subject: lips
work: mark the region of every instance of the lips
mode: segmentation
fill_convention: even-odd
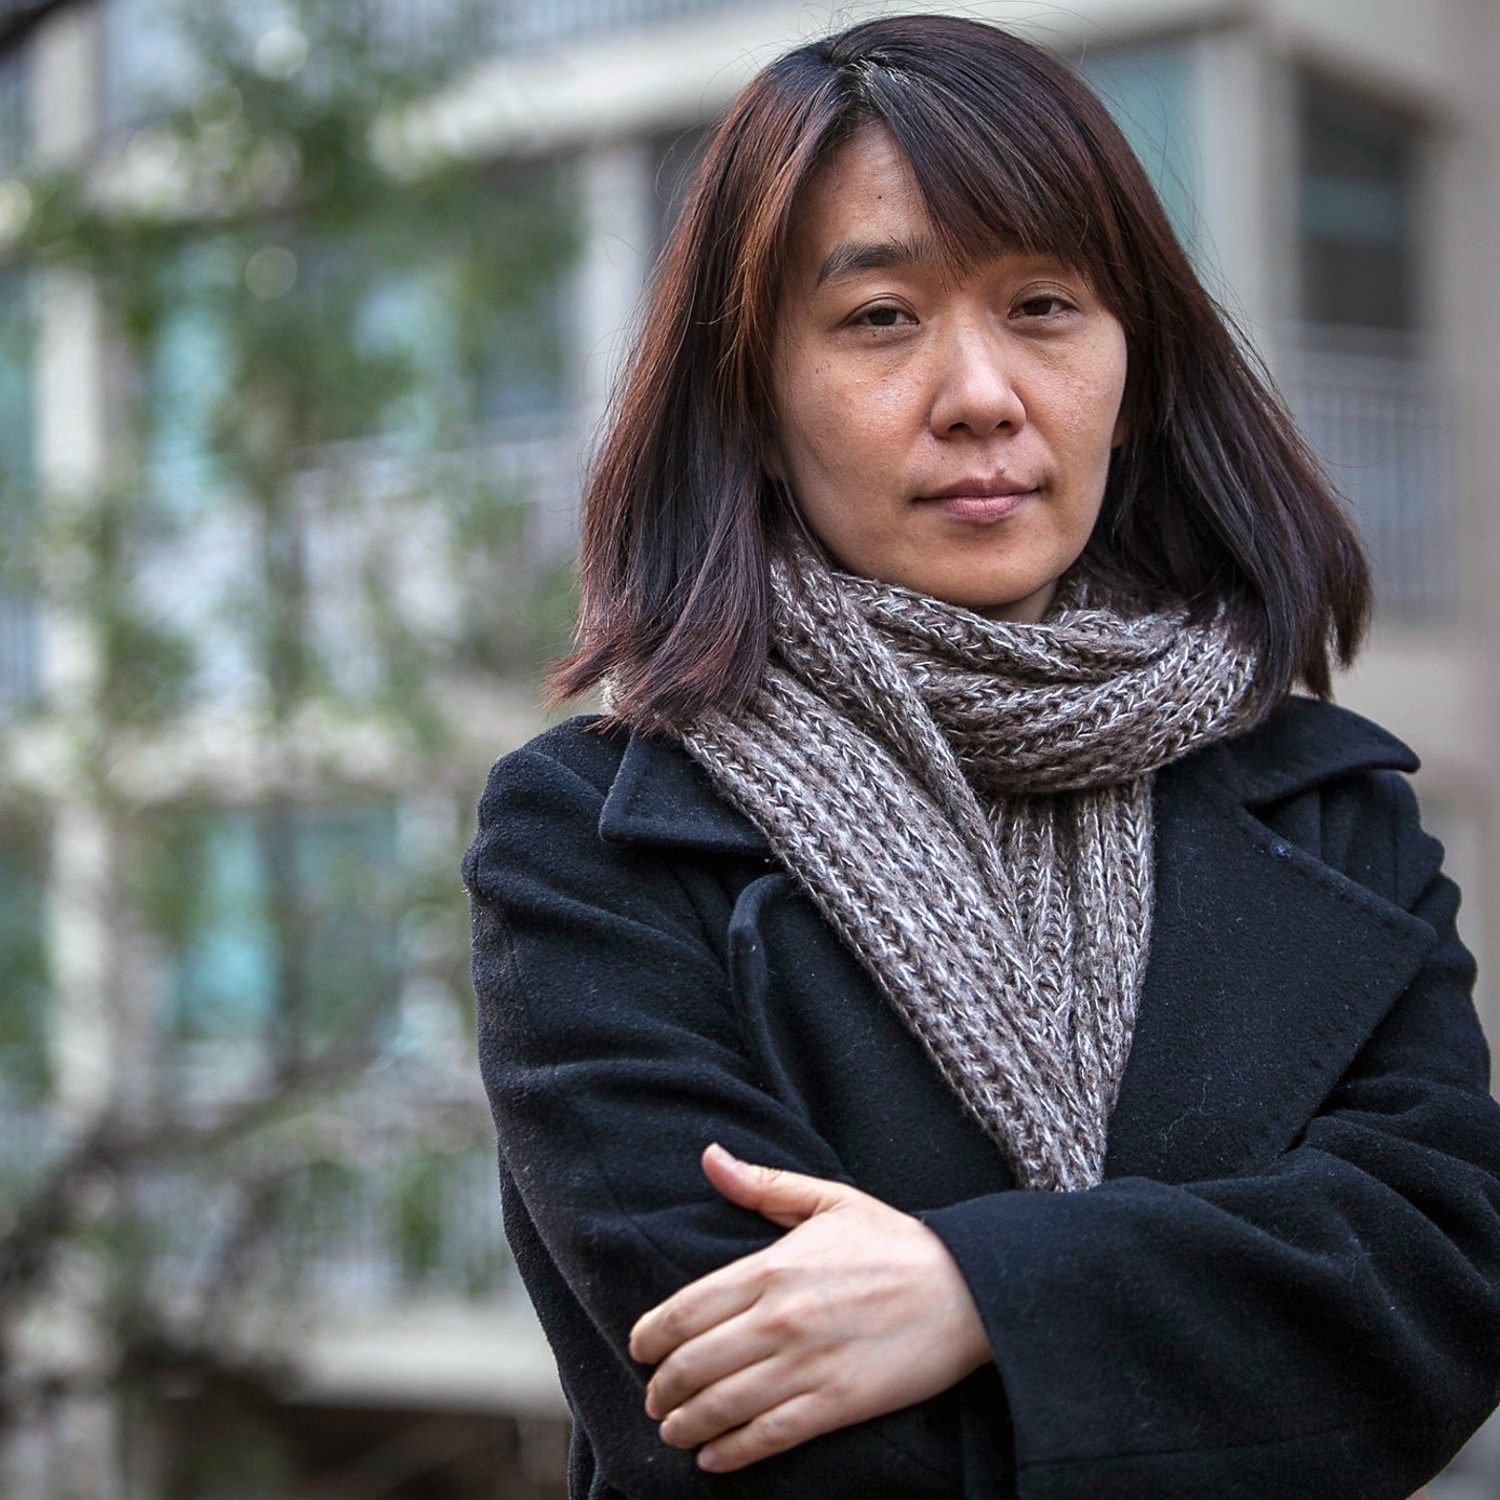
[[[1003,477],[969,477],[918,496],[918,502],[935,507],[951,518],[968,521],[996,521],[1011,515],[1030,497],[1037,493],[1037,487]]]
[[[1035,486],[1001,476],[992,478],[972,477],[961,479],[947,486],[929,491],[919,498],[930,500],[939,500],[953,498],[991,498],[1020,495],[1032,492]]]

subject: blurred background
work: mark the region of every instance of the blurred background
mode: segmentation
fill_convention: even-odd
[[[456,873],[488,762],[541,728],[537,674],[567,640],[580,473],[649,267],[681,197],[705,126],[756,69],[791,44],[892,6],[664,0],[0,0],[0,1491],[19,1500],[557,1500],[567,1425],[552,1366],[502,1243],[489,1122],[473,1061],[466,910]],[[1500,939],[1500,704],[1497,700],[1500,426],[1500,9],[1490,0],[995,0],[942,8],[1011,24],[1075,62],[1118,111],[1204,275],[1261,352],[1356,510],[1381,583],[1375,641],[1339,694],[1416,745],[1424,806],[1468,895],[1462,925],[1484,962]],[[1433,1491],[1438,1500],[1500,1500],[1497,1440],[1483,1433]],[[1500,1037],[1495,981],[1482,972],[1481,1010]]]

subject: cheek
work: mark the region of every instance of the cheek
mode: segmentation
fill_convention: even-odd
[[[1072,386],[1060,408],[1067,440],[1077,462],[1106,463],[1120,436],[1120,417],[1124,377],[1116,378],[1107,373],[1099,378],[1078,380]]]
[[[785,456],[793,479],[806,485],[835,486],[852,482],[867,482],[870,475],[888,472],[899,440],[901,401],[891,382],[874,378],[856,379],[843,374],[834,363],[811,365],[797,383],[783,423]]]

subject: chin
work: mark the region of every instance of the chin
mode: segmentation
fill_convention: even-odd
[[[945,603],[970,610],[991,619],[1006,619],[1021,622],[1036,622],[1042,618],[1050,604],[1055,591],[1056,579],[1048,579],[1022,586],[987,587],[972,584],[956,587],[946,587],[939,581],[930,586],[918,584],[913,587]]]

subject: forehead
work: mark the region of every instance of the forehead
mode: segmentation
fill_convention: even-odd
[[[913,251],[932,251],[932,229],[924,198],[913,170],[889,133],[881,125],[864,125],[836,149],[809,178],[798,194],[789,228],[793,278],[811,285],[851,266],[840,263],[840,251],[848,247],[905,244]]]
[[[1086,258],[1076,254],[1076,237],[1063,229],[1071,206],[1055,205],[1056,214],[1039,214],[1031,204],[1019,219],[1002,191],[983,204],[956,198],[950,181],[940,180],[929,189],[937,191],[936,220],[916,171],[885,125],[873,122],[860,127],[822,162],[799,189],[790,220],[785,285],[804,297],[865,271],[913,267],[958,277],[993,262],[1018,256],[1056,261],[1094,280]],[[1075,252],[1063,248],[1072,240]]]

